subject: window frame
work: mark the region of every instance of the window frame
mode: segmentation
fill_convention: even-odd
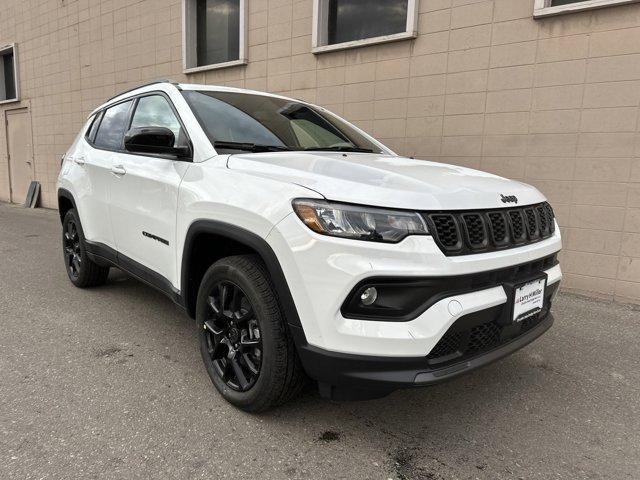
[[[380,36],[356,40],[334,44],[327,44],[328,38],[328,12],[329,0],[313,0],[312,53],[317,54],[325,52],[355,48],[370,45],[399,41],[418,37],[418,26],[419,0],[408,0],[407,11],[407,18],[405,27],[405,31],[394,34]]]
[[[550,16],[572,13],[613,6],[635,3],[639,2],[640,0],[584,0],[564,5],[551,6],[551,0],[535,0],[533,18],[544,18]]]
[[[19,79],[18,58],[18,51],[16,43],[11,43],[0,47],[0,55],[3,56],[7,51],[11,50],[13,54],[13,69],[15,89],[15,97],[10,99],[0,100],[0,105],[16,102],[19,102],[21,98],[20,95],[20,83]]]
[[[171,161],[181,161],[192,162],[194,153],[193,144],[183,121],[169,96],[164,91],[156,90],[127,97],[116,102],[106,105],[94,114],[95,118],[94,122],[99,121],[100,123],[97,127],[92,139],[87,136],[91,128],[90,126],[85,135],[85,139],[90,146],[97,150],[147,157],[156,158]],[[137,107],[139,99],[148,96],[159,96],[163,97],[168,103],[171,109],[175,115],[183,130],[186,138],[186,143],[190,150],[190,157],[175,157],[162,154],[130,152],[124,148],[124,135],[131,127],[133,116]],[[115,106],[129,101],[133,101],[127,113],[125,124],[125,130],[123,136],[123,141],[118,149],[109,149],[96,146],[94,141],[103,119],[105,111]]]
[[[239,0],[239,59],[220,63],[198,66],[197,63],[197,15],[196,0],[182,0],[182,49],[183,73],[187,74],[219,69],[248,64],[248,19],[247,0]]]

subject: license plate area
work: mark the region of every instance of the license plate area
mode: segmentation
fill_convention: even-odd
[[[527,281],[514,286],[512,307],[510,320],[514,324],[519,323],[527,318],[537,315],[541,312],[544,307],[545,294],[547,278],[545,275]]]

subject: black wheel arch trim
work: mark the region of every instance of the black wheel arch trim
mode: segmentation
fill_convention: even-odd
[[[62,223],[63,219],[62,214],[60,210],[60,198],[64,198],[70,201],[73,207],[76,211],[78,211],[75,199],[70,191],[64,188],[59,188],[57,192],[58,204],[58,208],[60,215],[60,219]]]
[[[224,222],[204,219],[194,221],[190,226],[186,235],[181,266],[181,287],[182,297],[185,301],[188,313],[191,317],[195,317],[195,306],[189,305],[187,300],[190,296],[189,287],[189,267],[194,239],[200,234],[207,233],[225,237],[245,245],[255,251],[264,262],[278,296],[288,324],[301,327],[299,315],[282,268],[276,254],[266,240],[262,237],[241,227]]]

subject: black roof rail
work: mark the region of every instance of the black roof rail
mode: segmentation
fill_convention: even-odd
[[[162,83],[169,83],[177,87],[179,84],[170,80],[166,79],[160,79],[154,81],[139,85],[117,94],[108,99],[103,103],[107,103],[116,98],[120,96],[138,89],[141,88],[152,85]]]

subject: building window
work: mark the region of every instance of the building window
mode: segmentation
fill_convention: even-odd
[[[11,45],[0,48],[0,103],[14,102],[19,100],[19,87],[17,65],[17,51],[15,45]]]
[[[185,73],[189,73],[243,64],[247,62],[246,49],[246,0],[183,0],[183,67]]]
[[[417,16],[418,0],[389,0],[373,2],[369,0],[314,0],[313,53],[349,48],[376,43],[395,41],[415,37],[417,33]]]
[[[534,18],[538,18],[566,13],[577,12],[609,6],[626,4],[638,2],[639,0],[535,0],[534,13]]]

